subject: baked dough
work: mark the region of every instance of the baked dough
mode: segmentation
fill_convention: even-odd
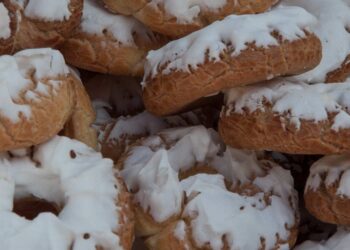
[[[147,110],[157,115],[166,115],[178,112],[198,99],[232,87],[255,83],[278,76],[302,73],[315,67],[321,61],[321,44],[318,38],[307,30],[316,21],[313,16],[300,7],[280,7],[263,14],[236,16],[228,16],[222,21],[214,23],[201,30],[169,43],[165,46],[158,50],[149,52],[145,66],[145,74],[143,82],[143,98]]]
[[[278,79],[268,83],[263,83],[231,89],[226,96],[227,101],[222,111],[219,126],[219,131],[225,143],[234,147],[247,149],[276,151],[294,154],[338,154],[350,151],[350,130],[349,97],[350,83],[341,83],[327,84],[323,83],[311,85],[304,83],[294,83],[284,79]]]
[[[76,29],[74,33],[60,48],[65,57],[67,62],[77,67],[92,71],[117,75],[142,76],[144,61],[147,51],[158,48],[165,42],[165,39],[155,34],[134,18],[111,14],[103,8],[98,0],[84,0],[84,6],[82,19],[79,28]]]
[[[16,32],[18,28],[18,18],[16,14],[16,6],[10,2],[12,1],[10,0],[4,0],[0,2],[0,55],[5,54],[11,53],[13,51]]]
[[[226,16],[232,14],[253,14],[263,12],[267,10],[272,6],[278,2],[278,0],[242,0],[238,1],[232,0],[203,0],[199,1],[187,0],[179,0],[175,1],[171,0],[103,0],[107,8],[114,12],[126,15],[132,15],[154,31],[173,37],[180,37],[202,28],[212,22],[222,19]]]

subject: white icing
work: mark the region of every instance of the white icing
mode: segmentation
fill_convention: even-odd
[[[119,42],[124,45],[134,45],[135,43],[133,36],[135,32],[140,36],[147,40],[153,39],[153,33],[142,24],[134,18],[110,13],[103,6],[101,2],[99,4],[97,0],[84,0],[84,4],[83,15],[81,25],[81,29],[85,32],[90,34],[103,35],[107,31],[111,33],[114,37]]]
[[[2,2],[1,4],[0,2],[0,39],[8,39],[11,35],[10,22],[10,18],[9,13],[7,9]]]
[[[148,77],[153,77],[158,74],[168,74],[172,71],[176,70],[183,71],[189,71],[189,67],[196,69],[198,65],[204,63],[207,55],[209,56],[209,60],[215,61],[220,60],[220,55],[223,51],[232,46],[233,50],[232,56],[238,56],[240,52],[246,48],[248,43],[254,42],[256,46],[267,47],[273,45],[278,45],[277,40],[270,33],[277,30],[283,39],[291,41],[305,36],[304,30],[308,29],[310,25],[314,24],[316,20],[313,16],[300,7],[279,7],[265,13],[250,15],[233,15],[226,17],[223,21],[218,21],[206,27],[183,38],[171,42],[156,51],[150,51],[146,59],[144,83]]]
[[[310,169],[310,173],[306,184],[305,191],[311,190],[315,191],[321,186],[322,182],[321,176],[325,175],[324,183],[327,188],[333,185],[337,182],[339,182],[339,185],[337,189],[337,195],[346,197],[350,198],[350,155],[332,155],[330,156],[326,156],[322,158],[313,164]]]
[[[276,233],[278,233],[281,240],[289,240],[289,228],[295,224],[295,214],[297,210],[297,196],[293,186],[293,180],[289,172],[269,161],[260,161],[253,152],[228,149],[222,153],[223,145],[216,133],[201,126],[191,127],[165,130],[144,140],[141,144],[132,148],[124,162],[122,174],[127,185],[130,190],[135,190],[135,201],[158,222],[162,222],[174,215],[181,215],[181,219],[190,220],[193,239],[198,247],[210,246],[210,249],[222,249],[224,235],[230,249],[259,249],[261,243],[260,239],[264,236],[266,249],[273,249],[277,243]],[[213,167],[219,174],[197,174],[179,181],[178,176],[179,171],[185,171],[196,165]],[[241,185],[250,184],[260,190],[252,196],[233,192],[226,187],[225,180],[232,183],[233,190]],[[184,240],[186,224],[180,219],[174,230],[174,235],[180,240]],[[182,211],[181,203],[185,191],[187,200]],[[269,203],[266,203],[264,198],[266,194],[270,194]],[[280,249],[288,249],[288,245],[284,244]],[[267,167],[272,170],[266,171]]]
[[[97,244],[105,249],[121,249],[119,237],[112,232],[118,230],[119,208],[114,204],[119,191],[114,187],[116,183],[114,177],[113,162],[108,159],[103,159],[101,155],[80,142],[63,137],[56,136],[48,142],[36,147],[34,153],[34,160],[41,163],[37,168],[34,162],[26,156],[0,160],[0,183],[1,189],[0,194],[2,202],[0,206],[0,236],[1,246],[9,250],[27,249],[32,250],[65,250],[71,247],[75,250],[93,250]],[[57,204],[63,207],[58,216],[48,213],[43,213],[30,221],[11,212],[14,199],[23,197],[32,195]],[[89,239],[84,239],[83,235],[89,233]],[[76,158],[72,157],[72,149]]]
[[[5,117],[14,123],[19,121],[20,115],[26,118],[29,118],[31,114],[31,109],[29,105],[23,104],[19,104],[16,100],[20,100],[22,93],[27,100],[40,100],[36,93],[45,95],[48,94],[46,88],[39,82],[37,86],[32,90],[33,83],[28,73],[33,72],[33,76],[36,82],[41,79],[51,77],[56,77],[60,75],[65,75],[69,72],[62,55],[58,51],[50,49],[32,49],[30,50],[24,50],[15,54],[14,56],[9,56],[5,55],[0,57],[0,115]],[[58,87],[57,83],[50,81],[46,82],[54,89]]]
[[[28,0],[28,2],[25,6],[23,0],[10,0],[16,3],[24,9],[24,13],[27,17],[35,19],[41,19],[45,21],[63,21],[68,19],[71,15],[69,8],[70,0]]]
[[[299,6],[305,9],[316,17],[318,21],[316,25],[311,28],[311,29],[320,39],[322,43],[322,59],[319,65],[312,70],[300,75],[291,77],[293,80],[302,81],[313,83],[325,82],[327,73],[339,68],[345,59],[350,53],[350,35],[349,31],[350,25],[350,5],[349,7],[350,2],[346,0],[332,0],[331,2],[328,0],[283,0],[282,5]]]
[[[258,84],[235,88],[228,91],[226,97],[228,110],[227,115],[233,112],[241,114],[246,110],[250,112],[259,111],[265,112],[265,104],[268,103],[272,105],[272,111],[277,114],[285,117],[299,129],[301,125],[301,120],[305,120],[317,122],[323,121],[329,119],[329,113],[335,113],[336,115],[332,128],[336,131],[343,128],[349,128],[350,124],[350,115],[345,111],[350,109],[350,83],[346,83],[326,84],[322,83],[313,85],[309,85],[304,83],[293,83],[283,79],[278,79],[268,83],[262,84]]]
[[[226,4],[227,0],[184,0],[180,1],[166,0],[153,0],[148,4],[155,5],[162,4],[166,12],[171,15],[175,17],[178,23],[191,23],[198,16],[201,11],[210,11],[215,12],[217,11]]]
[[[338,228],[338,231],[331,237],[328,240],[319,242],[307,241],[304,242],[300,245],[295,248],[295,250],[345,250],[349,249],[350,241],[350,232],[345,229],[341,228]]]

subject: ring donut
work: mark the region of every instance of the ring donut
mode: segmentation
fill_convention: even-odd
[[[17,51],[29,48],[52,47],[56,47],[64,42],[72,33],[75,28],[79,25],[82,13],[83,5],[83,0],[15,0],[11,0],[12,3],[16,5],[18,18],[18,29],[16,33],[16,37],[14,46],[14,50]]]
[[[146,243],[149,249],[211,249],[215,250],[228,249],[275,249],[292,247],[295,242],[298,222],[297,201],[296,192],[293,187],[293,180],[289,172],[283,169],[272,162],[264,160],[258,160],[255,154],[251,152],[232,149],[223,150],[223,145],[214,130],[208,130],[202,126],[195,126],[166,130],[155,135],[147,138],[130,148],[120,160],[117,166],[122,169],[121,174],[129,190],[133,195],[133,202],[135,207],[136,231],[138,235],[146,237]]]
[[[350,10],[350,2],[346,0],[335,0],[331,3],[327,0],[310,0],[306,1],[302,0],[287,0],[282,2],[283,5],[299,6],[305,9],[316,17],[318,21],[318,23],[310,29],[320,38],[322,45],[322,58],[320,64],[312,70],[300,75],[292,77],[294,81],[299,81],[313,83],[330,82],[342,82],[350,76],[350,18],[349,14]]]
[[[316,19],[300,7],[280,7],[263,14],[237,16],[233,15],[227,17],[222,21],[214,23],[201,30],[175,41],[169,43],[165,46],[158,50],[149,52],[145,66],[145,74],[143,82],[143,97],[147,110],[157,115],[165,115],[177,112],[199,99],[232,87],[250,84],[283,75],[288,75],[301,73],[311,69],[317,65],[321,58],[321,43],[317,37],[307,31]]]
[[[142,76],[143,73],[144,59],[148,50],[159,48],[166,40],[155,34],[134,18],[120,15],[111,14],[101,6],[98,0],[84,0],[83,16],[79,28],[76,29],[74,33],[60,48],[65,57],[67,62],[77,67],[92,71],[117,75]]]
[[[252,14],[264,12],[278,2],[278,0],[245,0],[241,1],[229,0],[208,0],[195,2],[190,0],[176,0],[178,1],[165,0],[103,0],[107,8],[114,12],[126,15],[132,15],[154,31],[173,37],[180,37],[202,28],[212,22],[222,19],[226,16],[232,14]]]
[[[6,156],[0,157],[0,195],[1,199],[0,212],[1,227],[0,232],[1,247],[8,250],[26,249],[31,250],[65,249],[84,250],[103,250],[116,249],[131,250],[134,222],[129,195],[122,182],[113,168],[113,162],[80,142],[69,138],[56,136],[44,144],[38,145],[31,149],[11,152]]]
[[[224,142],[233,147],[258,150],[268,150],[296,154],[338,154],[350,151],[350,120],[349,107],[350,83],[340,83],[328,84],[322,83],[311,85],[304,83],[292,83],[285,79],[278,79],[271,82],[234,88],[227,92],[226,104],[223,108],[219,124],[219,130]]]
[[[305,187],[304,198],[306,207],[311,214],[321,221],[333,224],[349,226],[350,224],[350,219],[348,215],[348,212],[350,208],[350,200],[349,185],[350,177],[348,176],[350,173],[350,155],[332,155],[330,156],[325,156],[312,165],[310,169],[310,173]]]

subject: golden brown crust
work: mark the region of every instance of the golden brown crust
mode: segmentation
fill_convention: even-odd
[[[10,2],[12,1],[10,0],[4,0],[0,2],[3,3],[5,7],[8,11],[10,19],[10,26],[11,34],[9,38],[5,39],[0,38],[0,55],[5,54],[10,54],[13,52],[14,42],[18,24],[18,18],[16,14],[16,6]]]
[[[97,133],[95,129],[91,126],[95,119],[95,113],[94,111],[88,95],[86,92],[84,87],[79,79],[76,76],[72,84],[72,90],[74,93],[74,109],[70,118],[65,125],[63,133],[64,135],[78,140],[83,142],[93,148],[97,149]]]
[[[155,4],[148,0],[103,0],[108,9],[114,12],[126,15],[132,15],[149,27],[153,30],[162,34],[173,37],[182,37],[196,30],[198,30],[214,21],[222,19],[226,16],[232,14],[249,14],[260,13],[265,11],[278,2],[278,0],[242,0],[238,1],[234,0],[227,0],[225,5],[217,11],[201,11],[198,16],[193,22],[184,24],[178,23],[176,18],[165,11],[163,4]]]
[[[66,76],[60,76],[56,78],[52,78],[40,79],[40,82],[48,87],[49,94],[48,96],[34,90],[38,82],[34,81],[30,88],[32,90],[39,96],[40,100],[29,100],[25,98],[25,92],[22,92],[16,102],[18,104],[30,105],[31,109],[31,114],[29,119],[20,114],[20,121],[16,123],[11,122],[7,117],[0,116],[0,151],[5,151],[32,146],[43,142],[54,136],[61,130],[73,111],[74,103],[74,96],[72,87],[75,80],[71,75]],[[59,87],[54,89],[49,83],[50,80],[56,80],[60,81]]]
[[[119,42],[110,34],[98,35],[91,35],[78,30],[74,35],[70,38],[59,48],[65,57],[67,62],[77,67],[88,70],[103,73],[107,73],[115,75],[143,76],[143,64],[148,50],[159,48],[164,43],[161,38],[158,42],[152,43],[142,41],[134,46],[121,46]]]
[[[82,14],[83,6],[83,0],[70,0],[69,8],[71,15],[67,20],[61,21],[48,21],[37,19],[27,18],[20,6],[17,6],[18,11],[20,16],[20,20],[15,42],[14,47],[15,51],[17,51],[28,48],[51,47],[56,47],[62,43],[63,43],[65,39],[69,37],[75,28],[79,25]],[[25,5],[29,2],[25,1]]]
[[[143,98],[147,110],[157,115],[165,115],[177,112],[186,106],[200,98],[232,87],[250,84],[268,79],[274,77],[284,75],[298,74],[309,70],[318,65],[321,59],[321,43],[317,37],[309,33],[305,38],[292,41],[283,41],[277,36],[279,40],[279,46],[272,46],[265,48],[257,47],[251,44],[236,57],[231,57],[231,51],[227,51],[222,53],[220,62],[207,62],[201,65],[190,73],[182,71],[174,71],[166,75],[158,74],[152,79],[146,79],[146,86],[143,92]]]
[[[326,81],[327,83],[344,82],[350,75],[350,55],[348,55],[339,68],[328,73],[326,77]]]
[[[224,108],[219,123],[219,131],[225,143],[236,148],[240,148],[258,150],[268,150],[294,154],[336,154],[350,151],[350,129],[341,129],[337,132],[331,129],[334,122],[334,115],[328,114],[329,119],[318,123],[313,121],[301,120],[301,126],[298,130],[293,123],[286,117],[274,113],[269,106],[265,105],[265,112],[257,111],[252,113],[246,112],[241,114],[235,113],[226,114],[228,108]]]

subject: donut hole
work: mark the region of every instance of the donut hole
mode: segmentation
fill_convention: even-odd
[[[49,202],[45,200],[34,197],[26,197],[28,198],[23,198],[16,200],[15,199],[14,205],[13,212],[20,216],[25,218],[29,220],[32,220],[36,218],[39,214],[44,213],[52,213],[56,215],[57,216],[58,215],[60,211],[59,206],[54,203]]]

